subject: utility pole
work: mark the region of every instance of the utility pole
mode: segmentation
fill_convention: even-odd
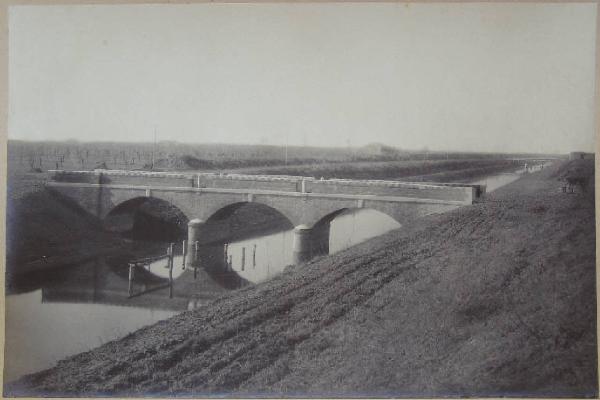
[[[153,171],[155,163],[155,158],[156,140],[157,135],[156,130],[156,125],[154,128],[154,139],[152,151],[152,157],[151,168]]]
[[[289,132],[286,131],[286,135],[285,150],[285,165],[287,165],[288,161],[288,144]]]

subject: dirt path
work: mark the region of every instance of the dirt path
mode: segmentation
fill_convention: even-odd
[[[233,292],[194,312],[187,312],[90,351],[60,362],[55,368],[29,376],[5,387],[4,395],[141,395],[150,393],[162,395],[238,395],[397,396],[478,395],[595,396],[597,392],[595,313],[595,239],[593,197],[589,194],[562,194],[556,179],[558,166],[553,166],[498,190],[484,203],[424,218],[416,224],[374,239],[337,254],[317,259],[263,284]]]

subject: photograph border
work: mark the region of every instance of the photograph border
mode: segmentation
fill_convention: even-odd
[[[115,0],[7,0],[0,5],[0,26],[2,30],[0,37],[0,49],[2,61],[0,65],[0,208],[2,212],[0,218],[0,252],[2,273],[0,278],[1,288],[0,313],[2,311],[0,340],[3,350],[0,354],[0,364],[4,370],[5,320],[5,301],[6,237],[7,172],[7,155],[9,104],[8,92],[9,78],[8,58],[9,54],[9,30],[8,26],[9,8],[13,6],[86,5],[124,5],[157,4],[180,5],[211,3],[233,3],[244,4],[267,3],[326,3],[395,3],[406,4],[433,3],[450,3],[454,4],[485,3],[591,3],[596,4],[595,82],[595,98],[594,102],[595,118],[595,152],[600,155],[600,23],[600,1],[594,0],[575,1],[547,0],[536,1],[532,0],[506,0],[502,1],[494,0],[469,0],[465,1],[455,0],[436,1],[432,0],[413,0],[409,1],[375,0],[348,1],[344,0],[252,0],[248,1],[226,0],[127,0],[123,1]],[[598,252],[600,248],[600,236],[596,234],[596,326],[597,352],[600,347],[600,337],[597,330],[600,325],[600,297],[597,292],[600,287],[600,278],[598,272]],[[596,232],[598,232],[600,225],[598,218],[598,212],[600,208],[600,178],[597,173],[600,165],[600,161],[595,156],[595,192]]]

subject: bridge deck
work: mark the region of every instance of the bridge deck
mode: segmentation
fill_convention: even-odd
[[[469,204],[481,200],[485,194],[485,185],[477,185],[453,183],[426,183],[383,180],[317,179],[313,177],[273,175],[255,175],[212,173],[183,173],[136,171],[108,170],[80,171],[50,170],[52,174],[49,186],[61,186],[66,185],[96,187],[100,186],[121,189],[184,191],[261,194],[350,198],[376,198],[383,201],[441,202],[451,204]]]

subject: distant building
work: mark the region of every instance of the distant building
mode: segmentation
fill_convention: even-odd
[[[396,148],[379,143],[371,143],[366,145],[361,148],[361,153],[373,156],[395,156],[401,154],[402,152],[401,150]]]
[[[582,159],[592,159],[592,161],[595,157],[595,153],[579,152],[571,152],[569,155],[569,160]]]

